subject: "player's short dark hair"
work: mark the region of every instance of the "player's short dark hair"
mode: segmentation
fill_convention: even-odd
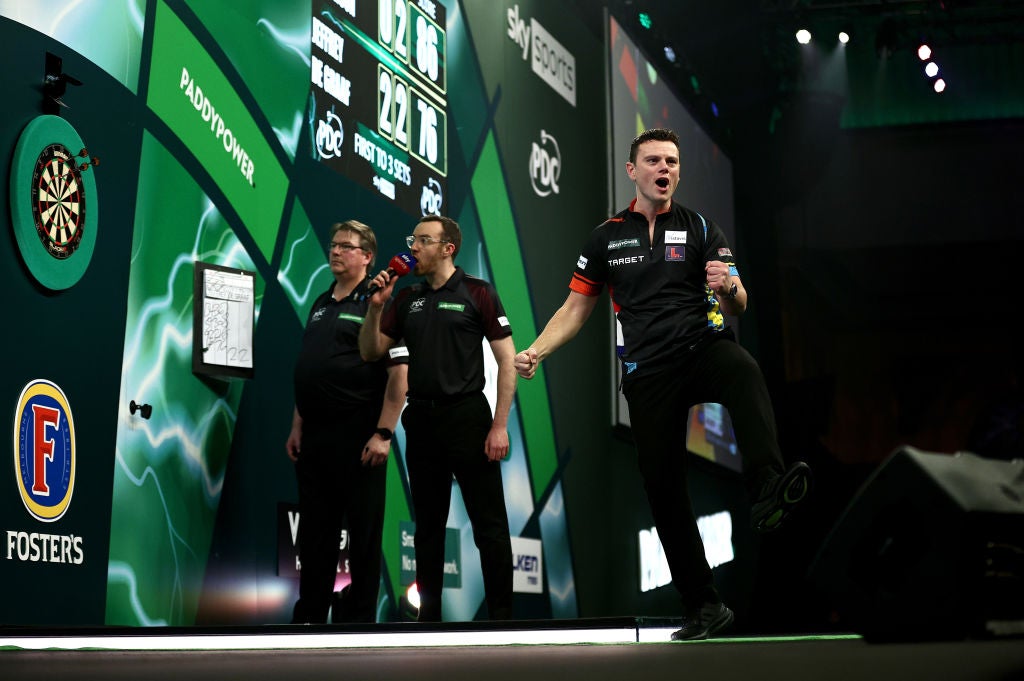
[[[452,255],[453,260],[460,250],[462,237],[461,230],[457,222],[453,219],[449,217],[436,215],[425,215],[417,222],[420,224],[427,222],[439,222],[442,226],[444,240],[453,244],[454,248]]]
[[[629,163],[636,163],[637,148],[642,144],[649,141],[665,141],[672,142],[679,151],[679,137],[675,132],[669,129],[659,128],[653,128],[645,131],[634,138],[630,146],[629,159]]]

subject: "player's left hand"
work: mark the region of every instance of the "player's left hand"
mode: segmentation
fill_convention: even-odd
[[[732,278],[730,274],[729,267],[726,263],[715,260],[706,262],[705,268],[707,285],[714,292],[723,296],[729,294],[732,284]]]

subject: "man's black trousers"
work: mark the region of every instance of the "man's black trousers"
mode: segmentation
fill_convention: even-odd
[[[304,423],[299,460],[296,464],[300,512],[298,538],[301,567],[299,597],[294,609],[293,623],[325,623],[332,603],[339,555],[341,529],[347,516],[349,565],[352,580],[343,597],[335,604],[331,619],[335,622],[375,622],[381,571],[381,549],[385,502],[387,465],[363,466],[359,459],[377,424],[381,407],[377,405],[353,410],[331,424]]]
[[[702,603],[719,601],[694,514],[687,484],[686,428],[688,409],[698,403],[712,402],[724,405],[731,417],[739,451],[743,459],[747,490],[754,499],[766,480],[784,471],[772,405],[762,372],[749,353],[728,336],[709,339],[673,366],[649,374],[623,379],[623,392],[628,402],[632,433],[638,453],[638,463],[653,516],[675,585],[686,608],[699,607]]]
[[[423,403],[410,399],[402,417],[407,436],[406,459],[416,524],[415,542],[416,578],[420,600],[419,621],[440,621],[446,522],[449,514],[453,476],[459,485],[480,557],[489,619],[510,619],[512,612],[513,570],[511,544],[499,462],[491,462],[485,457],[484,444],[492,423],[492,413],[486,397],[480,392],[449,403]]]

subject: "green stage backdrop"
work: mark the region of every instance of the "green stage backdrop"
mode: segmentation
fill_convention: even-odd
[[[458,0],[308,0],[304,2],[132,0],[28,3],[0,0],[0,47],[5,110],[0,126],[6,180],[0,183],[7,248],[0,249],[0,277],[8,305],[0,396],[8,405],[8,464],[0,475],[1,577],[12,587],[0,606],[0,623],[164,625],[286,622],[298,590],[294,571],[287,570],[289,506],[296,500],[293,472],[284,452],[292,405],[291,372],[309,303],[329,282],[323,246],[330,223],[354,217],[376,228],[382,267],[423,213],[439,211],[458,219],[465,234],[459,265],[498,285],[519,347],[529,343],[563,297],[579,242],[606,215],[604,60],[601,44],[557,2]],[[566,442],[597,450],[610,424],[605,326],[598,321],[586,333],[593,370],[556,389],[545,374],[520,386],[510,425],[513,452],[502,468],[513,536],[541,542],[521,544],[519,567],[527,573],[542,557],[540,574],[522,574],[529,586],[516,596],[519,617],[576,617],[580,611],[565,474],[585,462]],[[251,273],[251,334],[234,318],[252,363],[195,373],[193,351],[210,330],[196,323],[196,262]],[[399,431],[391,460],[380,618],[397,620],[408,577],[402,571],[402,535],[411,517],[403,456],[404,434]],[[474,619],[482,607],[483,591],[471,530],[457,491],[449,524],[460,587],[445,590],[446,619]],[[72,172],[46,174],[35,149],[14,157],[24,126],[51,110],[73,127],[88,152],[48,162]],[[11,217],[38,197],[39,176],[54,184],[39,226]],[[80,233],[96,242],[61,260],[39,249]],[[38,270],[64,275],[71,265],[85,273],[58,290]],[[88,202],[73,190],[91,181],[97,190]]]

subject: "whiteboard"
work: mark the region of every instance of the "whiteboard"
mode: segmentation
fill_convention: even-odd
[[[196,262],[194,284],[193,373],[232,378],[252,378],[254,371],[254,346],[255,273],[208,263]]]

